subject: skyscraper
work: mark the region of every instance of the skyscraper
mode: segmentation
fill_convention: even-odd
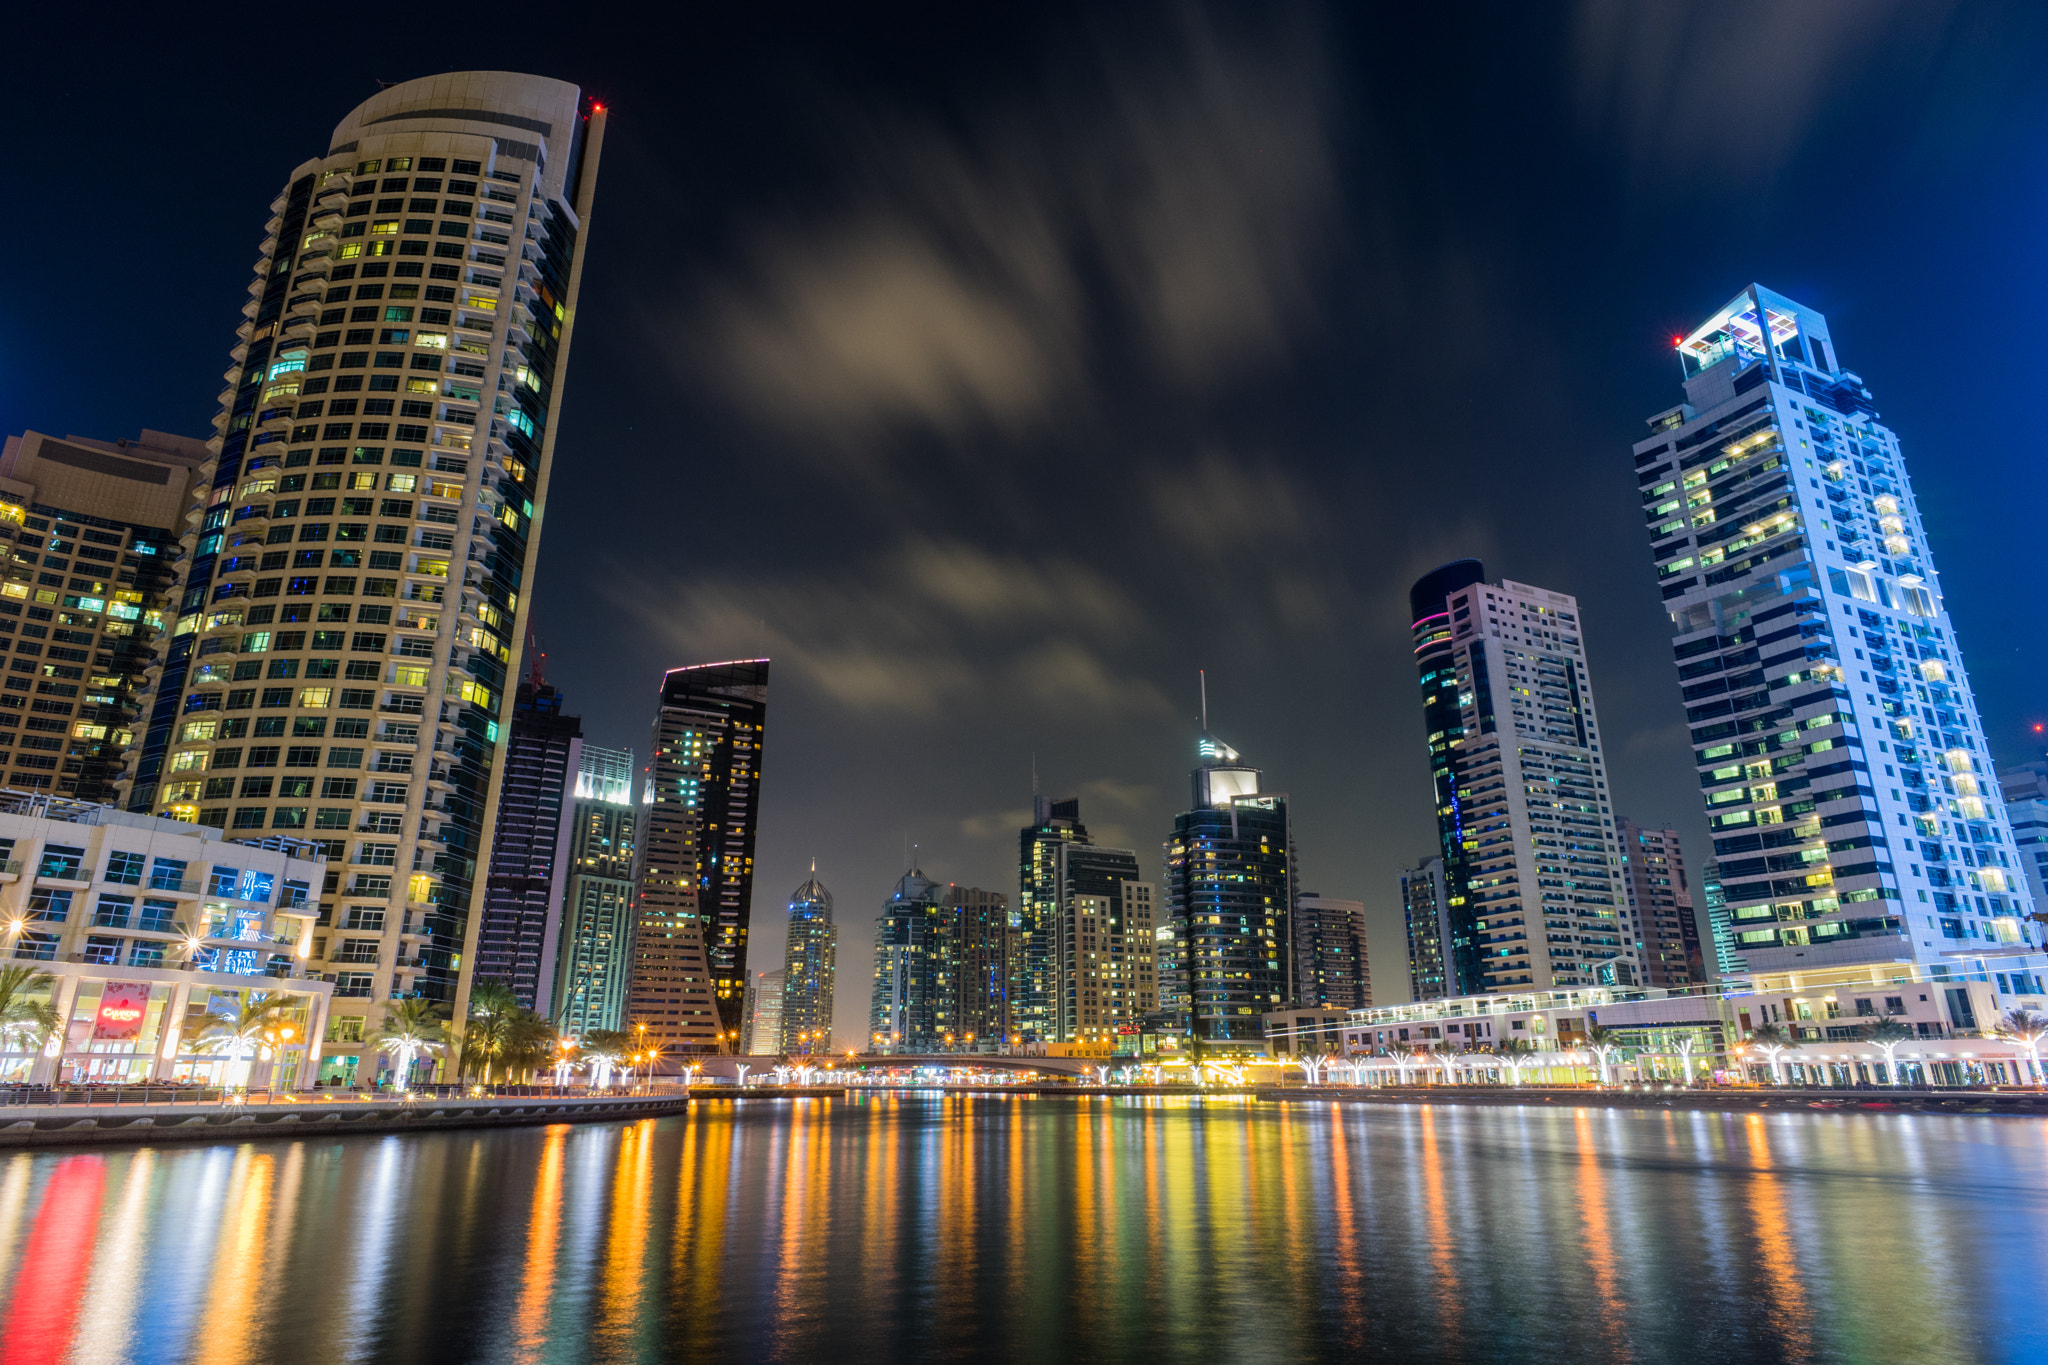
[[[1294,952],[1294,1004],[1331,1009],[1364,1009],[1372,1004],[1368,948],[1363,926],[1364,902],[1303,893],[1294,902],[1291,931]]]
[[[1088,832],[1079,819],[1077,798],[1052,802],[1033,792],[1033,823],[1020,831],[1019,894],[1012,924],[1017,931],[1015,977],[1011,994],[1012,1030],[1027,1043],[1054,1038],[1057,1027],[1054,925],[1059,913],[1056,850],[1065,843],[1090,843]]]
[[[1704,985],[1709,979],[1677,830],[1644,828],[1624,816],[1616,819],[1622,854],[1628,930],[1642,968],[1644,984],[1665,989]]]
[[[1212,1045],[1262,1049],[1262,1016],[1292,997],[1288,913],[1295,895],[1288,797],[1260,791],[1261,774],[1204,729],[1199,743],[1197,767],[1192,771],[1193,808],[1177,816],[1165,850],[1165,933],[1158,938],[1160,1006],[1198,1051]]]
[[[212,480],[214,452],[204,441],[145,430],[138,440],[107,443],[74,436],[61,440],[34,432],[7,439],[0,461],[0,541],[12,541],[0,590],[0,630],[15,637],[0,645],[14,652],[0,696],[0,746],[8,746],[4,786],[105,803],[116,802],[124,786],[150,677],[167,655],[191,533]],[[197,801],[206,782],[196,775],[180,778],[180,791]]]
[[[793,892],[789,901],[780,1018],[779,1051],[793,1053],[822,1053],[831,1052],[835,995],[837,930],[833,920],[833,897],[817,878],[814,862],[811,877]]]
[[[951,1017],[957,1037],[983,1050],[1000,1050],[1014,1035],[1010,996],[1015,977],[1019,931],[1013,928],[1008,897],[1003,893],[948,884],[942,896],[942,908],[947,919],[948,957],[956,995]]]
[[[1141,880],[1136,852],[1074,841],[1053,843],[1054,898],[1052,971],[1053,1011],[1051,1041],[1104,1046],[1112,1043],[1118,1025],[1132,1023],[1157,1009],[1156,887]]]
[[[1400,874],[1400,887],[1404,916],[1411,998],[1417,1001],[1441,998],[1451,995],[1448,972],[1453,957],[1443,857],[1426,858],[1414,868],[1404,868]]]
[[[1896,435],[1879,422],[1863,379],[1843,366],[1822,314],[1753,284],[1677,343],[1686,401],[1648,420],[1651,434],[1634,445],[1634,462],[1659,585],[1672,624],[1674,654],[1736,948],[1753,971],[2025,953],[2039,940],[1977,709]]]
[[[874,977],[869,1026],[869,1046],[892,1053],[933,1053],[946,1049],[948,1035],[954,1032],[952,1013],[954,995],[949,968],[948,937],[939,886],[914,867],[906,872],[876,922]]]
[[[628,1008],[629,1020],[663,1048],[680,1051],[731,1051],[742,1043],[746,957],[770,661],[758,659],[677,668],[664,675],[654,729],[637,889],[634,965]]]
[[[514,698],[510,737],[499,773],[499,786],[490,867],[482,893],[478,942],[472,971],[477,979],[498,979],[510,986],[520,1006],[552,1018],[574,811],[569,791],[581,764],[581,719],[563,715],[560,691],[539,680],[537,669],[534,679],[520,683]]]
[[[1442,567],[1416,582],[1410,597],[1442,851],[1449,940],[1446,989],[1452,995],[1634,983],[1636,964],[1623,936],[1620,859],[1576,600],[1566,595],[1508,580],[1488,584],[1479,561],[1465,559]]]
[[[633,799],[634,757],[631,751],[582,743],[571,807],[566,880],[562,905],[563,923],[554,994],[556,1022],[566,1035],[577,1038],[591,1031],[623,1029],[632,940],[637,808]]]
[[[740,1051],[748,1055],[771,1056],[798,1051],[790,1046],[785,1035],[786,969],[757,973],[747,993],[746,1036]]]
[[[487,866],[506,696],[531,595],[532,560],[563,397],[605,115],[565,82],[500,72],[461,72],[397,83],[364,102],[338,125],[325,148],[290,171],[270,209],[216,421],[220,451],[128,805],[239,831],[271,830],[318,838],[333,869],[321,908],[341,1030],[375,1024],[383,1000],[414,995],[463,1011],[481,920],[471,913],[480,863]]]

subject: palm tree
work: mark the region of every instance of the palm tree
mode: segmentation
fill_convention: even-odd
[[[463,1031],[458,1066],[465,1075],[473,1068],[480,1068],[482,1083],[489,1085],[492,1063],[505,1053],[511,1041],[513,1022],[519,1011],[517,1000],[509,985],[502,980],[487,978],[474,983],[471,990],[467,1023]]]
[[[594,1030],[584,1035],[580,1042],[580,1052],[586,1063],[592,1070],[592,1083],[599,1088],[609,1088],[612,1071],[629,1053],[631,1042],[629,1035],[621,1031],[609,1030]]]
[[[2020,1006],[2006,1011],[1996,1026],[1997,1034],[2026,1047],[2033,1064],[2036,1085],[2041,1084],[2043,1079],[2041,1049],[2044,1039],[2048,1039],[2048,1016]]]
[[[1890,1015],[1865,1024],[1861,1031],[1863,1040],[1873,1045],[1884,1055],[1890,1084],[1896,1086],[1901,1080],[1896,1055],[1897,1047],[1916,1037],[1915,1031],[1901,1019]]]
[[[436,1002],[414,997],[393,1002],[387,1007],[383,1023],[373,1037],[379,1050],[394,1055],[399,1087],[410,1089],[413,1066],[419,1055],[440,1050],[449,1039]]]
[[[264,1039],[285,1022],[282,1016],[291,1006],[290,998],[278,992],[242,991],[231,996],[233,1003],[225,1006],[217,999],[211,1009],[213,1020],[200,1034],[198,1045],[205,1050],[224,1050],[229,1054],[223,1075],[223,1086],[246,1085],[246,1073],[237,1080],[236,1072],[242,1067],[244,1053],[253,1047],[261,1045]]]
[[[1693,1034],[1686,1033],[1679,1036],[1674,1046],[1680,1057],[1684,1084],[1689,1088],[1694,1084],[1694,1074],[1691,1069],[1691,1059],[1697,1045],[1697,1040]]]
[[[1603,1086],[1608,1083],[1608,1070],[1612,1055],[1622,1047],[1619,1038],[1611,1029],[1596,1024],[1589,1027],[1586,1034],[1588,1048],[1596,1055],[1600,1082]]]
[[[1536,1048],[1533,1042],[1520,1038],[1510,1038],[1496,1044],[1494,1049],[1512,1076],[1514,1086],[1522,1085],[1522,1073],[1524,1068],[1533,1064]]]
[[[516,1009],[507,1027],[503,1057],[508,1080],[517,1077],[529,1078],[533,1070],[547,1063],[554,1051],[557,1034],[553,1022],[531,1010]]]
[[[1767,1056],[1774,1086],[1784,1084],[1779,1060],[1781,1053],[1797,1048],[1801,1045],[1782,1024],[1768,1022],[1753,1029],[1748,1041]]]
[[[59,1022],[53,1002],[49,999],[55,980],[51,973],[30,965],[11,965],[0,969],[0,1050],[37,1052],[45,1045]]]

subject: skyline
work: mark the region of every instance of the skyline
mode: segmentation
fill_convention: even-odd
[[[1487,232],[1470,192],[1361,151],[1405,86],[1369,88],[1379,23],[1336,15],[1249,44],[1098,28],[1092,57],[1053,21],[993,20],[1022,55],[962,20],[930,41],[960,44],[958,89],[838,97],[871,117],[857,135],[866,154],[803,194],[781,175],[697,151],[683,168],[703,200],[739,205],[684,213],[679,291],[727,276],[739,283],[718,303],[647,317],[627,295],[677,198],[644,183],[665,167],[657,113],[671,105],[570,45],[556,74],[605,96],[619,114],[609,175],[641,184],[606,201],[538,579],[537,625],[554,677],[598,743],[639,747],[644,692],[665,668],[765,653],[781,668],[760,835],[763,914],[815,856],[855,917],[840,971],[867,980],[865,920],[896,878],[897,848],[915,841],[929,876],[1009,891],[1010,840],[1028,822],[1028,766],[1034,753],[1052,796],[1080,795],[1101,843],[1136,849],[1148,879],[1157,863],[1193,733],[1193,672],[1206,667],[1217,725],[1291,796],[1305,884],[1365,903],[1377,950],[1399,942],[1395,876],[1432,849],[1426,767],[1413,725],[1400,592],[1417,573],[1461,555],[1580,598],[1600,682],[1618,812],[1684,832],[1689,864],[1702,867],[1707,847],[1667,642],[1617,453],[1674,388],[1661,330],[1676,333],[1755,277],[1809,300],[1829,316],[1910,452],[1997,758],[2031,758],[2029,680],[2044,663],[2038,632],[2025,632],[1998,550],[2042,482],[2007,432],[2026,430],[2004,348],[1934,346],[1889,321],[1950,290],[1975,336],[2021,337],[2044,282],[2013,242],[2039,234],[2041,198],[1994,173],[2041,122],[2039,99],[1997,79],[1967,107],[1945,92],[1939,68],[1906,68],[1905,101],[1920,118],[1858,119],[1925,32],[1893,32],[1865,47],[1812,40],[1788,142],[1738,126],[1740,148],[1715,149],[1681,118],[1635,135],[1720,189],[1671,181],[1597,118],[1542,100],[1531,117],[1587,165],[1534,187],[1462,118],[1451,135],[1478,139],[1463,160],[1531,228],[1514,244]],[[1041,344],[1057,322],[1057,298],[1020,292],[1022,266],[934,269],[946,187],[1072,219],[1047,235],[1084,232],[1080,188],[1044,183],[989,149],[1012,114],[1044,110],[1067,76],[1085,98],[1134,100],[1207,151],[1235,146],[1236,114],[1295,118],[1300,164],[1277,196],[1298,209],[1283,258],[1253,258],[1261,295],[1192,320],[1149,313],[1137,272],[1104,299],[1145,341],[1074,322],[1112,372],[1141,371],[1144,382],[1010,384],[1053,352],[1039,344],[992,353],[994,377],[941,375],[934,399],[929,356],[868,375],[817,367],[840,388],[779,392],[805,414],[838,413],[848,430],[823,469],[804,461],[817,427],[792,435],[731,385],[638,358],[659,321],[722,319],[751,354],[803,355],[791,310],[862,306],[836,288],[884,191],[913,193],[882,235],[946,303],[985,287],[1007,305],[996,316]],[[162,377],[92,395],[27,353],[21,318],[58,316],[25,293],[5,335],[7,428],[107,438],[147,428],[198,435],[229,343],[248,241],[281,167],[370,90],[367,71],[318,76],[300,101],[303,117],[256,130],[223,174],[241,198],[222,231],[173,227],[200,307],[166,323]],[[585,464],[654,426],[668,462],[685,430],[707,500],[754,493],[777,528],[765,553],[702,527],[683,575],[680,630],[649,630],[610,581],[648,564],[615,547],[667,543],[657,513]],[[1586,248],[1567,252],[1544,209],[1593,179],[1597,249],[1669,240],[1672,226],[1711,217],[1713,234],[1685,233],[1684,254],[1596,264]],[[1069,449],[1093,460],[1103,508],[1060,523],[1069,501],[1018,487],[1017,469]],[[1219,161],[1225,196],[1205,224],[1226,242],[1252,194],[1283,169],[1252,156]],[[1379,222],[1368,192],[1391,187],[1424,219],[1452,229],[1435,253]],[[1308,52],[1326,76],[1306,108],[1263,99],[1283,58]],[[835,67],[845,88],[874,77],[884,39],[871,34]],[[1587,304],[1574,365],[1546,341],[1567,305]],[[1214,353],[1220,315],[1233,330],[1268,324],[1262,350]],[[1517,485],[1524,461],[1567,462],[1562,492]],[[1582,100],[1623,99],[1618,55],[1610,79],[1563,82]],[[1857,167],[1886,164],[1875,193],[1887,213],[1867,214]],[[798,203],[826,226],[787,232],[778,205]],[[1483,102],[1555,74],[1557,51]],[[1087,251],[1115,264],[1132,240],[1091,236]],[[1461,487],[1421,534],[1440,477]],[[1926,122],[1955,135],[1939,150],[1904,125]],[[1216,593],[1206,588],[1220,565],[1253,566]],[[958,317],[966,340],[986,339],[988,318]],[[29,240],[59,261],[91,249]],[[743,147],[761,155],[761,137],[804,138],[782,123]],[[47,349],[77,353],[60,320]],[[735,66],[758,77],[762,39]],[[1967,29],[1943,35],[1982,58]],[[1834,167],[1822,190],[1802,188],[1814,171]],[[1381,293],[1410,264],[1417,283]]]

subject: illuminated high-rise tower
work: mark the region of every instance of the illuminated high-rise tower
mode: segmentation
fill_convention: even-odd
[[[633,929],[632,913],[638,808],[633,799],[635,773],[632,751],[579,743],[579,759],[571,807],[561,931],[553,996],[556,1022],[566,1036],[578,1037],[595,1030],[617,1030],[623,1028]]]
[[[777,1046],[767,1050],[793,1054],[830,1052],[835,1004],[837,928],[833,921],[833,897],[818,879],[814,863],[811,877],[792,894],[789,903]]]
[[[2040,939],[2003,800],[1897,436],[1879,421],[1862,378],[1843,367],[1823,314],[1754,284],[1676,342],[1686,401],[1649,419],[1650,436],[1634,445],[1634,464],[1658,582],[1672,626],[1675,661],[1735,948],[1754,972],[1909,960],[1934,964],[2028,953]]]
[[[769,660],[756,658],[669,670],[662,682],[646,788],[636,900],[636,931],[627,1015],[632,1026],[646,1025],[647,1039],[673,1051],[734,1051],[742,1046],[754,851],[760,796]]]
[[[604,125],[604,113],[564,82],[503,72],[456,72],[391,85],[346,116],[318,152],[289,171],[269,209],[216,417],[218,454],[168,652],[147,710],[128,805],[252,837],[258,829],[320,840],[330,861],[317,969],[334,979],[338,1032],[374,1027],[390,998],[425,997],[463,1017],[480,923],[471,905],[489,859],[496,781],[508,737],[508,679],[515,678],[564,388]]]
[[[1464,559],[1431,572],[1411,589],[1414,635],[1442,854],[1445,994],[1452,996],[1639,983],[1638,965],[1624,933],[1620,853],[1575,598],[1510,580],[1489,584],[1478,561]]]
[[[1165,896],[1157,947],[1159,1007],[1197,1050],[1219,1045],[1238,1052],[1264,1048],[1262,1016],[1293,998],[1289,912],[1296,894],[1287,796],[1261,790],[1261,773],[1205,729],[1200,737],[1198,766],[1192,771],[1193,807],[1177,817],[1165,848]]]

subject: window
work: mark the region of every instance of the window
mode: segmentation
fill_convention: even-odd
[[[19,936],[14,953],[16,959],[36,961],[50,961],[55,959],[59,936],[53,933],[25,932]]]
[[[144,930],[163,932],[175,932],[178,928],[176,921],[176,902],[161,899],[147,898],[143,901],[137,928]]]
[[[272,829],[301,829],[306,827],[308,811],[306,807],[286,807],[280,806],[273,811]]]
[[[133,914],[134,898],[102,894],[95,907],[92,923],[95,927],[128,928]]]
[[[327,777],[322,780],[320,795],[322,799],[355,800],[357,792],[357,779],[349,778]]]
[[[37,876],[64,880],[79,880],[80,864],[86,850],[53,844],[45,846],[37,871]]]
[[[186,885],[188,865],[185,861],[160,857],[153,860],[149,885],[151,889],[170,890],[198,889]]]

